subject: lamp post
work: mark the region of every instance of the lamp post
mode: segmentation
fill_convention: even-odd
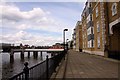
[[[68,29],[64,29],[63,34],[63,40],[64,50],[65,52],[65,31],[68,31]]]
[[[66,39],[66,48],[68,52],[68,40],[70,39]]]

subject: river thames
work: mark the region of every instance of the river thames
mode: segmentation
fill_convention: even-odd
[[[29,67],[30,67],[36,64],[41,62],[42,61],[46,59],[46,56],[47,54],[50,59],[51,55],[49,53],[43,52],[43,56],[41,60],[40,53],[39,51],[38,56],[38,57],[36,60],[33,56],[33,52],[30,52],[30,58],[28,58],[28,55],[26,51],[24,54],[24,59],[23,61],[20,57],[20,52],[15,52],[14,55],[14,62],[12,63],[10,63],[10,54],[8,53],[0,53],[0,60],[1,58],[0,63],[0,71],[1,69],[0,74],[1,74],[0,79],[1,77],[4,78],[8,78],[14,75],[19,73],[23,70],[24,66],[24,62],[28,61],[27,62],[29,63]]]

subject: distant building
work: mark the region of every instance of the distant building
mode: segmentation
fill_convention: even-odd
[[[63,45],[59,43],[56,43],[56,44],[50,47],[49,49],[64,49]]]
[[[74,51],[75,49],[76,51],[76,30],[75,28],[72,35],[72,39],[73,43],[72,42],[73,46],[72,45]]]
[[[81,21],[79,21],[76,23],[75,32],[75,42],[76,46],[75,44],[75,50],[78,51],[82,51],[82,36],[81,38],[82,34],[82,26]]]
[[[11,50],[11,48],[12,44],[5,43],[1,43],[0,46],[3,52],[10,52]]]

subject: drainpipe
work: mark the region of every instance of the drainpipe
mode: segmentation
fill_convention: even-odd
[[[106,2],[106,26],[107,24],[106,28],[107,26],[106,30],[108,30],[107,33],[108,42],[107,42],[106,46],[108,51],[107,52],[109,55],[109,51],[111,48],[111,44],[109,43],[111,43],[109,29],[110,31],[109,26],[109,11],[108,13],[109,9],[108,6],[108,2]],[[107,56],[108,56],[108,55],[107,54]]]

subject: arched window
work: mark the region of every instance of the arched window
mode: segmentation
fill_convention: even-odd
[[[112,16],[115,16],[113,15],[117,14],[117,3],[113,3],[111,8],[112,12]]]

